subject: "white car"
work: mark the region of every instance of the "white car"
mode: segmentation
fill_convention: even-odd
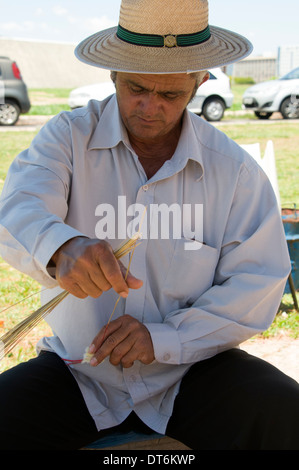
[[[115,92],[115,88],[114,84],[111,80],[110,82],[106,82],[98,83],[77,88],[71,91],[69,97],[68,103],[71,109],[79,108],[86,106],[89,101],[93,99],[100,101],[104,100],[107,97]]]
[[[188,109],[196,114],[204,116],[207,121],[220,121],[224,114],[225,109],[232,107],[234,97],[231,89],[229,77],[218,68],[210,70],[210,79],[198,88],[196,95],[192,101],[188,106]]]
[[[279,79],[262,82],[251,87],[246,90],[243,96],[243,107],[246,109],[251,109],[259,119],[268,119],[275,112],[280,112],[284,119],[291,119],[299,118],[299,67],[298,67]]]
[[[222,119],[225,109],[231,107],[233,102],[233,95],[231,91],[229,77],[220,70],[222,69],[213,69],[210,73],[210,79],[202,85],[199,88],[196,95],[192,101],[188,106],[189,110],[197,114],[202,115],[209,121],[218,121]],[[69,96],[68,103],[71,109],[86,106],[89,100],[93,99],[101,101],[115,92],[114,84],[112,82],[107,82],[99,83],[78,88],[72,90]]]

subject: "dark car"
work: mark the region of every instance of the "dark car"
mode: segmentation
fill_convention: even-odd
[[[7,57],[0,56],[0,125],[8,126],[13,125],[18,121],[20,114],[27,113],[31,106],[28,94],[27,87],[22,78],[20,70],[15,61],[14,61]]]

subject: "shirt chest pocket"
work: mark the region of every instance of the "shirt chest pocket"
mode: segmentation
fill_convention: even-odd
[[[172,308],[183,308],[191,304],[204,292],[213,285],[215,271],[218,261],[218,251],[214,248],[196,241],[191,241],[184,239],[178,239],[175,244],[173,256],[165,280],[162,291],[166,301],[173,303]]]

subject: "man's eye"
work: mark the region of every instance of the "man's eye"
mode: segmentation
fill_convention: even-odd
[[[165,93],[161,96],[164,96],[162,97],[168,100],[175,100],[178,96],[177,94],[173,93]]]
[[[143,93],[144,91],[144,89],[140,87],[136,87],[132,86],[130,88],[132,92],[136,94]]]

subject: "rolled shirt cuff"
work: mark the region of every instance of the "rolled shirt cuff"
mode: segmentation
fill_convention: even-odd
[[[145,325],[149,331],[152,339],[154,349],[155,359],[159,362],[169,364],[181,364],[182,349],[178,333],[176,329],[166,324],[154,323],[145,323]]]

